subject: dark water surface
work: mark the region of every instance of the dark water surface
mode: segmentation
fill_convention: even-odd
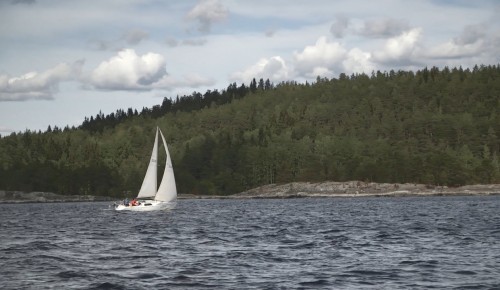
[[[431,289],[500,289],[500,196],[479,197],[433,197],[326,199],[251,200],[180,200],[176,209],[168,212],[123,213],[109,210],[108,203],[13,204],[0,204],[0,289],[207,289]]]

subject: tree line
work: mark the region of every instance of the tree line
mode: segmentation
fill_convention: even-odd
[[[224,90],[210,90],[203,94],[197,92],[172,99],[165,98],[161,104],[138,111],[130,109],[88,118],[77,128],[50,128],[46,131],[13,133],[0,139],[0,190],[49,191],[64,194],[92,194],[117,196],[136,195],[146,169],[156,126],[160,126],[168,142],[179,192],[201,194],[231,194],[264,184],[296,181],[357,180],[380,182],[410,182],[454,186],[479,183],[500,183],[500,168],[498,158],[500,151],[500,66],[491,66],[476,66],[470,69],[433,67],[414,71],[373,72],[369,74],[341,74],[336,78],[318,78],[313,83],[282,82],[276,85],[267,80],[253,80],[249,85],[232,83]]]

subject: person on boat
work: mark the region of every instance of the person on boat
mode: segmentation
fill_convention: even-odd
[[[128,198],[125,198],[123,202],[123,205],[128,206],[129,204],[129,202]]]
[[[139,205],[139,203],[136,198],[134,198],[131,203],[131,206],[135,206]]]

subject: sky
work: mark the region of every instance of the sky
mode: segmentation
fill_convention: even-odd
[[[0,135],[5,136],[13,132],[44,131],[49,127],[79,126],[84,119],[100,112],[108,114],[120,109],[151,107],[161,103],[164,97],[173,98],[191,93],[226,89],[232,82],[248,84],[254,78],[270,79],[274,83],[290,80],[301,82],[314,81],[318,76],[332,78],[342,73],[348,74],[395,70],[415,70],[434,66],[471,68],[475,65],[498,65],[500,61],[500,2],[496,0],[375,0],[201,0],[197,1],[121,0],[0,0]]]

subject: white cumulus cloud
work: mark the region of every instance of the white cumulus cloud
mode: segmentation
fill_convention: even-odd
[[[368,73],[375,70],[375,66],[371,60],[372,56],[370,52],[365,52],[358,48],[353,48],[348,52],[347,57],[343,62],[343,66],[346,73]]]
[[[314,45],[306,46],[303,51],[294,55],[295,59],[295,67],[296,71],[299,75],[308,77],[325,76],[331,76],[335,73],[340,73],[342,62],[347,57],[347,51],[339,42],[329,42],[326,37],[321,36]]]
[[[143,55],[139,55],[132,49],[126,49],[119,52],[108,60],[101,62],[89,75],[86,79],[86,84],[96,89],[113,91],[114,90],[140,90],[144,91],[159,90],[170,90],[174,88],[185,87],[193,87],[193,88],[212,85],[215,83],[213,79],[207,78],[194,73],[183,76],[179,78],[167,74],[165,58],[159,54],[150,52]]]
[[[156,83],[167,75],[165,58],[162,55],[150,52],[141,56],[137,55],[133,49],[126,49],[119,52],[108,60],[103,62],[94,70],[90,73],[89,82],[92,86],[98,89],[109,90],[150,90],[154,88]]]
[[[258,79],[262,78],[265,79],[269,79],[274,82],[285,81],[291,77],[290,70],[287,66],[284,60],[279,56],[274,56],[268,59],[264,58],[260,59],[257,63],[251,66],[243,71],[234,73],[230,77],[230,79],[235,80],[241,81],[246,83],[250,82],[254,78]]]
[[[53,96],[58,90],[59,83],[76,79],[80,75],[83,64],[83,61],[78,61],[72,64],[62,63],[55,67],[40,73],[33,71],[17,77],[12,77],[8,75],[0,75],[0,101],[23,101],[33,99],[41,99],[48,100],[53,99]]]
[[[422,35],[422,29],[416,28],[404,32],[398,36],[391,38],[387,40],[383,51],[376,51],[373,56],[375,61],[382,63],[401,65],[410,64],[415,62],[418,58],[421,53],[420,48],[420,42]]]

